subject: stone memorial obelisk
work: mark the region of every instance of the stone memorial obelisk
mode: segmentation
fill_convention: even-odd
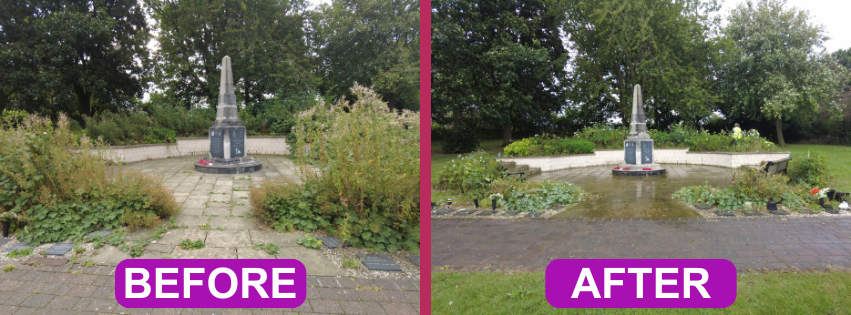
[[[652,137],[647,133],[646,118],[643,108],[643,101],[640,85],[636,84],[634,90],[632,113],[630,123],[630,131],[624,143],[625,158],[625,162],[613,168],[613,175],[641,176],[660,175],[665,174],[666,169],[660,165],[653,163],[653,151],[654,143]]]
[[[246,129],[238,118],[238,110],[234,90],[233,77],[230,57],[225,56],[222,61],[222,69],[216,119],[209,131],[210,149],[210,155],[194,163],[196,171],[219,174],[236,174],[254,172],[262,169],[262,163],[253,159],[246,154]]]

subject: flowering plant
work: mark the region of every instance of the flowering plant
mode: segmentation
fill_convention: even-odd
[[[827,193],[830,189],[831,188],[827,188],[819,189],[815,188],[811,191],[811,195],[815,195],[819,198],[825,198],[827,194]]]

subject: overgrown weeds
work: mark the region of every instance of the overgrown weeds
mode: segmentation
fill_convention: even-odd
[[[417,113],[406,111],[391,111],[374,91],[356,84],[351,90],[357,101],[351,102],[343,98],[331,107],[321,102],[312,108],[299,114],[292,132],[292,149],[301,163],[302,184],[288,184],[281,181],[267,181],[251,189],[251,202],[257,215],[279,231],[296,228],[309,232],[316,229],[323,229],[356,246],[365,246],[380,251],[396,251],[402,248],[418,253],[419,242],[419,122]]]

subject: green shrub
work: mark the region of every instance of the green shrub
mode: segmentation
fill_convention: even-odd
[[[441,170],[437,172],[434,183],[441,189],[446,189],[456,191],[462,194],[472,194],[480,197],[484,195],[489,191],[493,181],[505,177],[505,173],[495,159],[488,156],[485,152],[480,151],[464,156],[459,155],[459,159],[454,159],[445,165]]]
[[[711,206],[716,205],[720,208],[728,210],[740,209],[744,209],[745,198],[737,194],[732,188],[720,189],[707,185],[700,185],[698,186],[690,186],[684,187],[675,192],[672,197],[676,199],[680,199],[690,204],[699,204],[704,203]]]
[[[23,226],[17,238],[35,245],[72,239],[81,239],[85,235],[99,228],[113,229],[124,224],[135,226],[150,226],[156,223],[151,213],[158,219],[175,214],[177,208],[170,191],[162,186],[158,178],[136,172],[126,172],[110,169],[104,144],[100,142],[90,142],[86,136],[81,138],[79,151],[70,148],[76,141],[68,127],[68,119],[60,114],[56,129],[48,119],[32,115],[13,129],[0,128],[0,167],[0,215],[14,217]]]
[[[205,247],[203,240],[201,240],[191,241],[187,239],[183,239],[179,245],[179,247],[185,250],[189,250],[200,249]]]
[[[30,116],[26,111],[21,110],[9,109],[8,108],[3,110],[0,114],[0,128],[4,127],[16,127],[17,125],[25,120]]]
[[[525,138],[519,141],[512,143],[504,149],[505,155],[510,157],[515,156],[519,157],[526,156],[554,155],[575,154],[584,154],[593,153],[596,144],[584,139],[560,139],[554,136],[546,134],[542,136],[536,136],[529,138]]]
[[[406,110],[401,112],[393,111],[372,91],[356,84],[351,90],[357,101],[352,103],[342,99],[332,106],[327,106],[322,102],[299,115],[291,134],[295,140],[290,144],[302,163],[302,185],[291,185],[278,181],[265,182],[251,190],[251,201],[259,218],[276,228],[285,229],[291,226],[307,231],[322,228],[357,246],[365,246],[380,251],[396,251],[401,248],[418,253],[419,245],[419,121],[417,114]]]
[[[570,204],[580,202],[584,199],[584,193],[579,187],[569,183],[563,182],[546,181],[527,181],[517,184],[514,190],[509,193],[503,195],[504,200],[503,205],[506,210],[531,211],[542,210],[557,204]]]
[[[587,127],[575,133],[574,138],[587,140],[595,144],[597,149],[616,149],[623,148],[623,142],[625,141],[629,131],[628,126],[623,126],[616,128],[612,128],[608,126],[599,124],[593,126]]]
[[[787,173],[791,181],[810,187],[814,187],[818,188],[826,186],[832,179],[827,166],[826,155],[822,152],[807,152],[806,154],[802,153],[798,153],[792,154],[792,159],[788,164]]]

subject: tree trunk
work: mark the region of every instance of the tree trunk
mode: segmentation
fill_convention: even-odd
[[[776,117],[775,119],[775,123],[778,141],[779,142],[779,146],[784,147],[786,146],[782,131],[782,121],[780,118]]]
[[[452,114],[453,124],[454,134],[458,137],[460,137],[462,132],[461,125],[461,116],[460,111],[454,111]]]
[[[511,142],[511,134],[512,132],[510,123],[508,123],[504,125],[503,134],[503,142],[502,146],[504,147],[508,146]]]
[[[93,117],[95,111],[91,105],[91,93],[87,92],[82,86],[78,84],[74,84],[74,90],[77,97],[79,109],[81,116],[84,115],[89,117]]]

